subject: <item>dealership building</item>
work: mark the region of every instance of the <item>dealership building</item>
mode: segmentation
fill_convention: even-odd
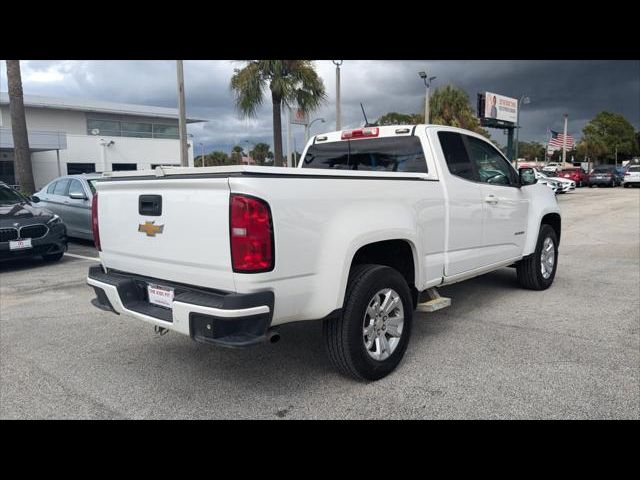
[[[180,151],[177,109],[89,100],[24,95],[24,100],[30,152],[36,188],[40,189],[50,181],[62,175],[109,171],[146,169],[161,165],[180,165]],[[0,180],[11,185],[15,184],[13,142],[8,94],[0,91]],[[189,138],[189,165],[193,165],[193,141]],[[203,122],[203,119],[188,118],[187,123]]]

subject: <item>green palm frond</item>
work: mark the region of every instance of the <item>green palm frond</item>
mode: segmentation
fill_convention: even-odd
[[[231,79],[230,86],[234,93],[235,104],[240,113],[248,117],[255,117],[259,108],[263,102],[263,91],[266,84],[266,80],[263,75],[260,68],[259,62],[251,61],[243,69],[235,69],[234,74]]]

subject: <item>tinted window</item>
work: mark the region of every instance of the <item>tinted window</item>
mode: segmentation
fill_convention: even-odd
[[[476,176],[463,141],[462,135],[454,132],[438,132],[438,135],[448,168],[451,174],[458,176],[471,181],[476,181]]]
[[[95,185],[96,180],[89,180],[87,181],[91,191],[91,192],[93,196],[96,192]]]
[[[66,195],[67,193],[67,188],[70,182],[70,180],[68,179],[58,180],[54,189],[53,194],[58,195]]]
[[[48,186],[47,191],[48,194],[53,194],[54,190],[56,186],[57,182],[53,182]]]
[[[131,171],[136,170],[137,165],[134,163],[113,163],[112,166],[112,171]]]
[[[615,169],[613,168],[615,167],[607,166],[598,166],[594,168],[594,172],[610,172]]]
[[[95,173],[95,163],[67,163],[67,175],[73,175],[85,173]]]
[[[515,172],[511,166],[494,147],[484,141],[474,137],[466,136],[469,149],[469,155],[471,159],[475,164],[481,182],[502,185],[512,185],[516,183],[515,178]]]
[[[84,190],[80,181],[76,179],[72,179],[69,188],[69,194],[70,196],[73,192],[74,193],[85,195],[85,194]]]
[[[426,160],[418,137],[412,136],[410,137],[397,137],[355,140],[316,144],[309,147],[304,158],[302,166],[307,168],[342,169],[365,171],[390,171],[423,173],[427,172]]]
[[[632,166],[627,170],[630,172],[640,172],[640,166]]]
[[[24,202],[26,201],[26,199],[10,188],[4,185],[0,185],[0,204],[12,204]]]

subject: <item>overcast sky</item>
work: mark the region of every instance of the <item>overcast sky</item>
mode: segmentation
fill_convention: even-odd
[[[517,98],[526,93],[532,101],[521,109],[521,140],[545,142],[547,128],[562,130],[562,113],[569,113],[569,132],[579,139],[583,126],[598,112],[606,110],[623,114],[636,128],[640,130],[640,61],[459,61],[365,61],[345,60],[341,68],[343,128],[361,126],[363,121],[359,103],[363,103],[370,122],[389,111],[412,113],[422,111],[424,99],[424,85],[417,72],[424,70],[435,77],[433,88],[452,83],[468,92],[474,111],[477,92],[489,91]],[[21,61],[24,94],[87,98],[118,102],[177,107],[175,61]],[[244,62],[224,61],[184,61],[187,116],[209,119],[207,123],[190,125],[188,129],[194,136],[198,155],[200,150],[198,143],[203,142],[207,152],[216,149],[228,151],[234,145],[265,141],[272,145],[271,99],[266,95],[264,104],[256,119],[243,119],[235,112],[229,82],[234,68],[242,67]],[[325,118],[327,123],[316,122],[312,128],[312,134],[335,129],[335,66],[328,60],[318,60],[315,65],[325,84],[328,97],[325,105],[312,114],[311,118]],[[293,127],[297,150],[302,150],[304,139],[303,126]],[[6,91],[6,65],[0,60],[0,91]],[[503,145],[507,138],[501,130],[491,129],[492,137]]]

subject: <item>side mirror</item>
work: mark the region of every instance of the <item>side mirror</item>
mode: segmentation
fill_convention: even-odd
[[[519,175],[520,185],[523,186],[531,185],[537,183],[537,182],[533,168],[525,167],[519,169]]]
[[[35,195],[32,195],[30,198],[31,202],[36,203],[40,202],[41,201],[40,198]]]
[[[87,198],[85,194],[80,192],[70,192],[69,195],[70,198],[80,200],[87,200]]]

